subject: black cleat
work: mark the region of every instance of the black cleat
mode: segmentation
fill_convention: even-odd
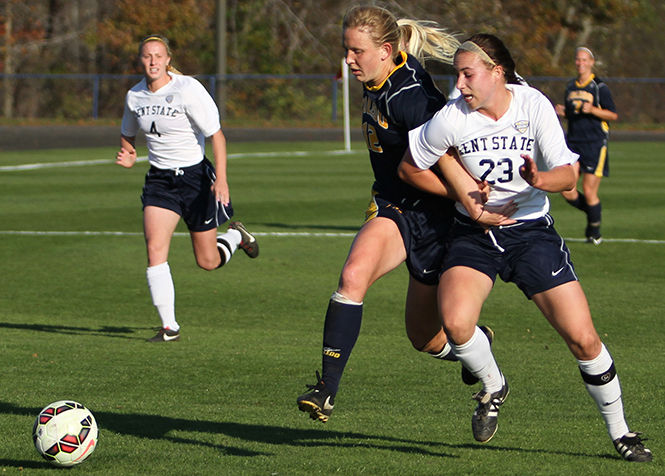
[[[241,222],[236,221],[229,223],[229,228],[236,230],[241,233],[241,241],[239,247],[243,249],[247,255],[251,258],[256,258],[259,253],[259,247],[257,242],[254,236],[250,234]]]
[[[648,462],[652,461],[652,452],[644,446],[643,441],[640,437],[640,432],[630,432],[619,438],[613,441],[615,447],[622,457],[624,459],[631,462]]]
[[[472,385],[476,384],[479,380],[478,378],[462,365],[461,375],[463,382],[467,385]],[[493,342],[494,338],[494,331],[487,326],[479,326],[479,327],[487,337],[491,346]]]
[[[324,382],[322,381],[318,371],[316,372],[317,384],[313,385],[306,385],[311,391],[298,397],[297,402],[299,410],[309,414],[310,418],[314,420],[318,420],[324,423],[327,422],[333,410],[334,403],[333,402],[334,396],[327,390]]]
[[[160,328],[157,334],[148,340],[148,342],[160,342],[179,341],[180,337],[179,331],[174,331],[170,329],[166,328]]]
[[[500,391],[489,394],[483,390],[475,394],[472,398],[478,401],[478,405],[472,416],[472,429],[474,438],[478,441],[484,443],[490,441],[496,432],[498,427],[498,418],[499,408],[505,401],[509,393],[509,387],[503,376],[503,386]]]

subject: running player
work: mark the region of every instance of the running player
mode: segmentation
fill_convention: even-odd
[[[170,268],[167,261],[171,239],[181,216],[188,227],[197,264],[205,270],[213,270],[225,265],[239,246],[251,258],[258,256],[258,243],[240,222],[231,222],[228,230],[217,237],[217,228],[232,217],[233,211],[226,176],[226,141],[221,129],[218,109],[204,87],[194,78],[182,75],[170,65],[171,54],[167,39],[158,35],[150,35],[141,41],[139,48],[139,59],[144,71],[144,78],[127,92],[121,130],[121,148],[116,156],[116,163],[127,168],[132,167],[136,161],[135,137],[139,129],[145,132],[150,168],[146,175],[142,197],[144,221],[144,232],[148,257],[147,280],[153,303],[157,309],[162,324],[157,334],[148,340],[152,342],[177,341],[180,337],[180,327],[175,316],[175,292]],[[215,167],[204,157],[206,136],[210,138],[215,162]]]
[[[547,194],[572,189],[577,177],[574,165],[578,156],[568,149],[554,109],[546,97],[535,89],[517,84],[513,59],[501,40],[492,35],[478,34],[463,42],[455,54],[454,64],[458,73],[457,86],[462,96],[445,106],[430,121],[410,132],[410,152],[400,170],[404,179],[427,190],[432,173],[430,167],[438,163],[447,182],[459,198],[451,245],[444,261],[439,287],[439,300],[444,327],[456,357],[483,383],[483,389],[474,396],[478,403],[472,417],[472,429],[475,440],[488,442],[497,430],[499,409],[509,394],[508,384],[495,359],[486,336],[476,326],[481,308],[492,288],[497,274],[504,280],[514,282],[536,305],[562,337],[577,360],[586,388],[597,404],[615,447],[624,459],[631,461],[650,461],[652,456],[637,433],[630,432],[624,416],[620,385],[613,360],[595,330],[585,295],[575,273],[565,242],[554,229]],[[519,208],[504,225],[487,227],[477,224],[487,205],[497,205],[513,199]],[[487,180],[491,188],[486,205],[475,198],[477,186],[474,180]],[[443,154],[451,147],[459,149],[461,163]]]
[[[569,148],[580,156],[577,167],[582,174],[582,193],[575,188],[561,193],[568,203],[584,212],[587,216],[587,225],[585,233],[588,242],[598,245],[603,241],[600,230],[601,222],[601,203],[598,192],[602,178],[609,176],[609,158],[608,149],[609,127],[608,122],[618,120],[616,108],[609,89],[605,83],[593,73],[595,58],[591,50],[585,47],[578,47],[576,51],[575,62],[578,77],[568,82],[565,93],[565,105],[556,104],[557,114],[566,118],[568,123],[567,142]]]
[[[370,286],[381,277],[405,262],[410,274],[406,303],[405,318],[407,335],[416,349],[445,360],[456,360],[446,340],[437,311],[436,293],[440,264],[446,249],[446,239],[452,219],[453,201],[420,191],[402,182],[397,175],[397,167],[408,145],[408,131],[423,123],[445,104],[445,98],[415,57],[401,50],[406,46],[418,56],[428,56],[449,64],[459,42],[439,28],[410,20],[397,21],[390,11],[378,7],[352,7],[345,16],[343,23],[343,39],[347,62],[353,75],[364,84],[362,126],[375,178],[365,222],[356,236],[342,270],[338,287],[330,299],[325,319],[323,337],[322,375],[317,374],[317,384],[308,386],[311,391],[296,398],[299,409],[310,414],[312,419],[326,422],[332,411],[340,379],[360,331],[364,297]],[[475,376],[463,372],[463,377],[469,385],[477,382]],[[445,187],[440,180],[441,194],[446,195]],[[485,332],[492,338],[491,330],[484,328]]]

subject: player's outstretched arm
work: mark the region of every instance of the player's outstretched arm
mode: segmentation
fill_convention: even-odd
[[[577,179],[577,175],[575,169],[572,165],[562,165],[546,171],[540,171],[532,158],[526,153],[521,155],[525,162],[520,168],[520,174],[525,181],[533,187],[547,192],[556,193],[570,190],[576,185]]]

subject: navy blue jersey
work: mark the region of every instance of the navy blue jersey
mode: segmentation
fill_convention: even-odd
[[[565,93],[565,115],[568,122],[567,142],[590,142],[607,140],[609,133],[609,124],[593,115],[582,113],[582,107],[585,102],[589,102],[600,108],[616,112],[616,108],[609,89],[601,79],[592,75],[587,83],[581,84],[574,80],[568,82]]]
[[[434,196],[408,185],[399,178],[397,173],[399,164],[408,147],[408,132],[429,120],[446,102],[445,96],[435,85],[431,77],[414,57],[400,51],[402,60],[383,83],[373,87],[364,86],[362,123],[363,133],[366,141],[375,178],[374,190],[385,199],[398,203],[405,199],[412,202],[425,199],[433,200]]]

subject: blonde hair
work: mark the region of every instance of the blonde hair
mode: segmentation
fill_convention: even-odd
[[[138,49],[138,56],[140,57],[142,53],[142,50],[145,44],[152,41],[156,41],[161,43],[166,47],[167,56],[172,57],[171,48],[170,50],[169,42],[167,38],[161,35],[156,34],[152,34],[143,38],[140,43]],[[169,63],[167,66],[167,71],[176,74],[183,75],[180,71],[174,67]]]
[[[356,6],[348,10],[343,21],[343,30],[350,28],[362,29],[368,33],[373,41],[377,45],[388,43],[392,46],[394,62],[399,63],[399,51],[403,50],[417,58],[421,63],[428,59],[433,59],[448,64],[452,64],[454,54],[460,43],[457,39],[438,26],[435,22],[406,19],[397,20],[391,12],[381,7],[375,6]]]
[[[427,60],[432,59],[447,64],[452,64],[455,53],[460,44],[458,40],[452,35],[448,33],[435,22],[427,21],[421,21],[409,19],[399,19],[397,22],[401,31],[401,49],[414,56],[423,64]]]

